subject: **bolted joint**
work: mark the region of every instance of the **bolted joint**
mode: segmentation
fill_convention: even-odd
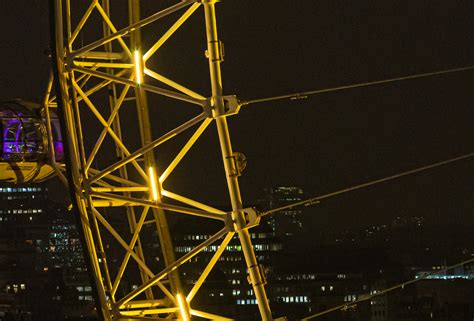
[[[205,100],[204,108],[204,112],[208,118],[216,118],[222,116],[228,116],[236,114],[239,112],[241,106],[236,96],[234,95],[229,95],[227,96],[220,96],[209,98]]]
[[[82,188],[81,193],[86,196],[88,196],[93,192],[91,184],[89,180],[84,180],[82,183]]]
[[[253,286],[265,285],[267,282],[265,273],[262,265],[260,264],[255,264],[257,265],[250,266],[248,269],[249,273],[248,276],[248,282]]]
[[[228,212],[226,219],[226,225],[228,230],[232,232],[236,232],[244,229],[248,229],[259,225],[261,217],[261,213],[257,212],[255,208],[246,208],[239,211]]]
[[[259,225],[261,217],[259,212],[257,212],[255,208],[247,208],[243,210],[245,222],[246,222],[246,229],[251,228]]]
[[[120,320],[121,315],[119,307],[117,304],[112,304],[110,307],[109,305],[110,313],[111,320]]]
[[[67,54],[65,58],[65,62],[64,67],[65,71],[70,72],[73,68],[75,65],[73,56],[69,54]]]
[[[227,162],[229,162],[229,175],[230,177],[234,177],[241,176],[242,172],[246,169],[247,162],[246,158],[244,154],[240,152],[235,152],[230,156],[226,157]]]

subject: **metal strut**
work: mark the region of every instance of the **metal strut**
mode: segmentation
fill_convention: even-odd
[[[89,267],[95,287],[98,316],[105,321],[126,321],[138,318],[158,320],[162,318],[188,320],[193,316],[210,319],[229,320],[225,317],[194,309],[192,301],[234,236],[238,235],[262,320],[273,320],[264,286],[266,282],[262,266],[257,262],[248,229],[259,225],[261,214],[250,208],[243,209],[238,180],[246,165],[245,155],[233,152],[226,118],[239,112],[240,105],[236,96],[223,96],[220,65],[224,57],[223,43],[218,40],[214,0],[184,0],[144,18],[140,18],[140,0],[128,0],[128,26],[117,31],[111,16],[113,0],[92,0],[71,5],[72,0],[51,0],[54,16],[54,55],[58,106],[62,112],[62,125],[68,148],[67,174],[74,206],[78,211],[84,238],[83,244],[89,256]],[[165,181],[213,120],[216,124],[232,209],[226,212],[169,190]],[[211,97],[206,97],[158,73],[147,62],[184,22],[201,6],[204,10],[207,42],[206,56],[208,60],[212,93]],[[176,258],[164,211],[183,214],[220,221],[225,226],[208,239]],[[200,106],[202,112],[158,137],[151,136],[154,120],[150,118],[147,95],[155,94]],[[218,241],[218,248],[188,293],[184,292],[177,269]],[[155,164],[155,152],[163,144],[195,126],[198,127],[159,177]],[[141,28],[188,6],[176,21],[147,51],[143,51]],[[78,43],[88,26],[96,30],[98,15],[103,27],[102,38],[87,44]],[[154,264],[155,248],[143,246],[144,240],[156,242],[152,233],[157,234],[164,264]],[[121,124],[122,109],[136,108],[136,120],[128,119]],[[151,84],[150,80],[163,83],[174,90],[161,88]],[[138,132],[140,133],[140,145],[133,145]],[[114,149],[116,158],[108,154]],[[176,206],[168,201],[181,203]]]
[[[233,220],[237,227],[237,231],[249,273],[249,278],[253,288],[262,320],[273,320],[270,308],[264,286],[264,278],[257,262],[249,233],[246,227],[247,223],[243,209],[239,185],[236,165],[233,159],[233,154],[229,131],[226,119],[226,108],[223,97],[222,79],[220,66],[222,59],[222,53],[219,39],[217,29],[215,7],[215,0],[204,0],[203,2],[205,16],[207,40],[208,44],[207,54],[209,62],[210,76],[212,91],[213,112],[216,122],[223,161],[225,169],[227,182],[233,213],[232,212]]]
[[[166,265],[170,265],[176,260],[172,241],[166,217],[163,210],[156,208],[152,208],[152,211],[162,248],[163,257]],[[148,107],[147,95],[145,90],[138,85],[135,89],[136,102],[142,147],[152,142],[151,125]],[[144,67],[140,49],[142,48],[141,35],[141,29],[134,29],[130,34],[131,47],[135,54],[135,63],[137,67],[135,71],[135,79],[139,85],[142,82],[138,79],[143,79],[144,73]],[[129,18],[130,26],[140,21],[140,0],[128,0],[129,10]],[[178,270],[173,270],[168,277],[169,277],[172,293],[178,294],[182,292],[181,282]],[[155,159],[153,151],[149,151],[144,154],[144,159],[145,167],[154,171],[156,167]],[[151,185],[156,184],[157,192],[152,198],[155,202],[160,203],[162,198],[160,185],[157,181],[156,175],[150,175],[149,179]]]

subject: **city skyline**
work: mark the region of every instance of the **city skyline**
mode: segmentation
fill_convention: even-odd
[[[472,249],[471,226],[455,226],[456,230],[425,217],[400,217],[388,224],[357,229],[347,229],[343,232],[310,231],[314,241],[309,245],[301,239],[308,217],[299,212],[289,212],[287,217],[294,219],[296,213],[301,233],[286,233],[294,228],[283,230],[277,226],[288,221],[284,216],[276,216],[271,220],[250,231],[259,261],[264,269],[269,285],[269,297],[275,316],[286,315],[291,321],[342,302],[347,304],[383,289],[406,278],[424,278],[426,274],[432,274],[426,280],[415,286],[372,300],[370,304],[332,315],[333,320],[367,320],[370,316],[372,321],[396,320],[381,318],[387,315],[401,315],[404,321],[411,315],[423,314],[423,296],[428,290],[443,296],[444,304],[465,304],[454,296],[455,289],[468,297],[469,285],[474,279],[474,264],[465,264],[444,272],[436,272],[463,259]],[[4,268],[15,262],[17,271],[13,279],[9,270],[0,269],[0,299],[4,303],[17,301],[21,309],[35,320],[48,311],[56,313],[50,319],[61,320],[61,316],[74,320],[84,319],[91,311],[92,289],[85,274],[82,252],[71,214],[61,204],[52,204],[47,201],[47,190],[44,185],[32,184],[23,187],[3,185],[0,189],[0,201],[8,200],[9,208],[0,211],[0,228],[3,237],[8,232],[10,250],[0,247],[3,254],[10,252]],[[234,317],[238,320],[257,320],[256,302],[247,280],[239,243],[234,239],[229,245],[195,303],[195,307]],[[212,236],[215,225],[202,225],[197,219],[188,219],[172,227],[174,247],[178,257]],[[218,249],[217,245],[212,245],[180,270],[187,287],[192,287],[200,275],[199,271]],[[266,188],[264,202],[271,200],[271,208],[277,207],[302,194],[303,190],[293,187]],[[63,309],[35,306],[41,290],[44,302],[60,303]],[[156,238],[142,239],[144,248],[156,249],[159,245]],[[446,308],[433,304],[429,311],[438,317],[443,315]],[[402,311],[396,304],[412,306],[413,312]],[[123,286],[136,287],[134,277]],[[48,289],[39,290],[42,282],[49,285]],[[7,296],[18,297],[16,301],[6,301]],[[440,284],[445,280],[451,281],[450,287]],[[235,305],[234,309],[222,309],[229,305]],[[406,301],[415,295],[420,297],[415,300]],[[114,256],[108,256],[109,261],[114,263]],[[116,225],[119,231],[127,227]],[[300,264],[293,264],[291,260],[297,260]]]

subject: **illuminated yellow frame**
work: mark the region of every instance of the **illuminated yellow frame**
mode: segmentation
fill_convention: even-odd
[[[69,151],[69,185],[73,190],[91,260],[91,268],[97,288],[101,313],[105,320],[129,320],[133,319],[162,320],[156,316],[164,314],[186,320],[194,316],[217,320],[229,320],[224,317],[193,309],[191,302],[233,237],[237,234],[241,243],[251,282],[258,304],[262,320],[273,320],[264,287],[265,281],[255,255],[248,229],[259,221],[249,222],[242,204],[238,179],[238,170],[230,139],[226,117],[237,112],[234,108],[230,113],[225,105],[228,96],[223,96],[220,66],[222,59],[222,50],[217,31],[214,0],[194,1],[184,0],[144,18],[140,17],[139,0],[128,0],[129,26],[117,30],[109,13],[113,2],[108,0],[92,0],[73,26],[77,13],[71,11],[71,0],[52,0],[54,4],[55,30],[55,50],[53,54],[59,91],[58,97],[45,96],[45,109],[58,106],[63,108],[63,119]],[[168,190],[163,187],[169,176],[212,121],[216,122],[231,204],[232,211],[226,212]],[[204,10],[212,97],[205,97],[149,68],[146,63],[187,19],[200,7]],[[223,228],[189,252],[176,260],[164,211],[168,211],[222,221]],[[152,137],[146,94],[157,94],[200,106],[202,112],[160,137]],[[184,294],[177,268],[221,238],[221,244],[189,293]],[[147,265],[140,242],[140,234],[144,225],[155,222],[166,266],[161,272],[152,271]],[[142,147],[131,151],[122,140],[122,135],[131,130],[120,125],[119,110],[132,93],[140,114],[136,131],[140,131]],[[156,171],[154,151],[162,144],[196,125],[195,132],[160,176]],[[169,29],[147,50],[141,47],[141,28],[181,10],[185,10]],[[123,259],[115,276],[111,275],[99,226],[106,229],[124,250]],[[131,241],[127,243],[107,220],[102,211],[106,207],[122,207],[130,223]],[[86,152],[84,142],[87,138],[80,116],[83,108],[90,110],[101,125],[101,132],[90,152]],[[77,39],[95,10],[103,19],[103,37],[90,43],[79,46]],[[137,263],[142,282],[137,288],[122,296],[116,293],[131,259]],[[100,169],[93,166],[108,135],[114,142],[119,160]],[[105,90],[112,92],[107,106],[101,106],[94,99],[93,94]],[[170,90],[150,84],[152,78],[174,89]],[[159,288],[164,296],[156,299],[152,287]],[[129,169],[135,170],[141,180],[132,180]],[[166,203],[167,198],[183,204],[179,206]],[[113,51],[112,41],[119,45],[121,52]],[[148,198],[136,197],[137,192],[148,194]],[[64,182],[63,168],[56,168]],[[143,300],[136,299],[142,292],[147,297]],[[105,110],[111,113],[107,118],[103,116]],[[166,285],[162,282],[165,277],[170,281]],[[153,220],[146,220],[151,213]]]

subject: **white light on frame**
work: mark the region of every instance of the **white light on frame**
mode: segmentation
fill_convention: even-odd
[[[149,177],[151,188],[152,194],[151,192],[152,200],[157,201],[158,199],[158,194],[156,178],[155,172],[153,168],[154,167],[149,167]]]
[[[142,82],[142,74],[141,61],[140,52],[137,50],[136,49],[134,53],[135,63],[135,68],[136,80],[137,84],[141,84]]]
[[[177,296],[179,307],[182,318],[183,321],[189,321],[188,315],[186,310],[187,310],[185,306],[186,303],[184,298],[183,298],[181,294],[178,293]]]

